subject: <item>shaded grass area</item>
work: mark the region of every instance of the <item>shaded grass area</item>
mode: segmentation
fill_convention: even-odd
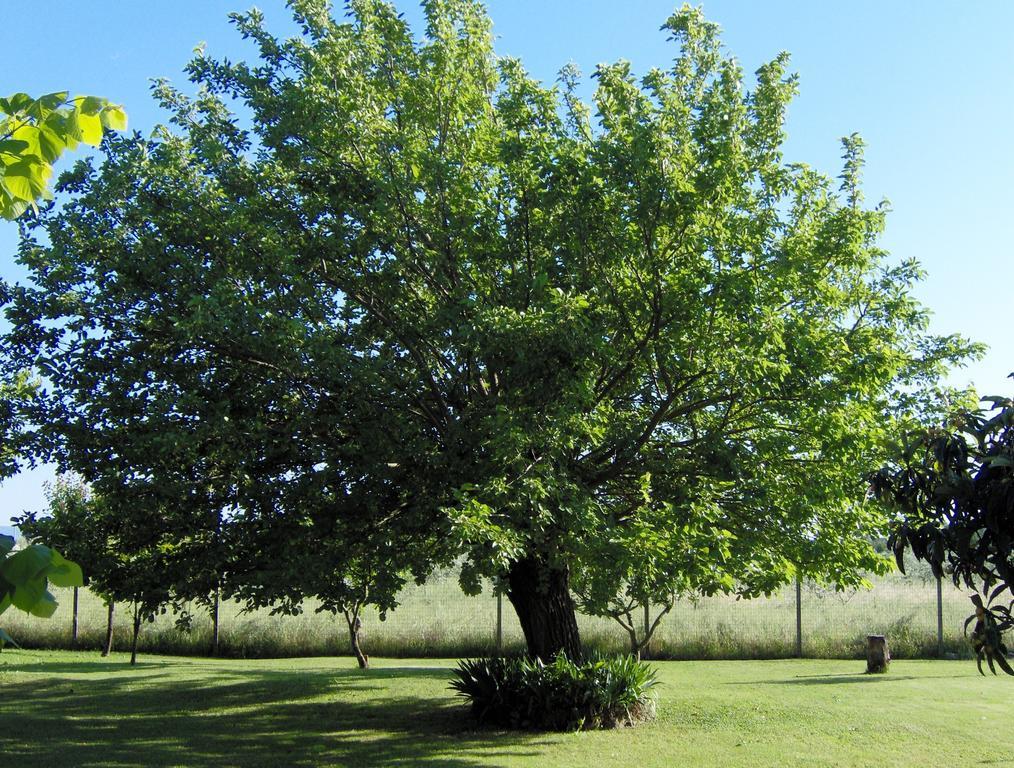
[[[803,655],[822,658],[863,658],[866,634],[886,634],[894,658],[929,658],[937,656],[935,583],[928,573],[913,567],[907,577],[897,573],[874,579],[874,589],[839,593],[807,584],[802,593]],[[446,658],[487,654],[495,650],[496,600],[488,593],[472,598],[462,594],[453,571],[436,576],[424,585],[409,585],[399,597],[401,605],[382,622],[374,612],[365,614],[364,647],[373,656]],[[771,597],[745,600],[719,596],[678,604],[661,625],[652,644],[652,655],[666,659],[720,659],[785,658],[795,655],[795,592],[791,587]],[[347,655],[347,630],[343,619],[315,611],[315,604],[308,600],[300,616],[272,616],[266,611],[244,612],[234,602],[222,605],[221,655],[238,658],[264,658]],[[170,614],[142,628],[140,652],[205,656],[211,649],[211,625],[205,610],[193,605],[194,623],[189,633],[177,629]],[[3,626],[26,648],[70,648],[70,593],[58,590],[61,607],[54,619],[42,620],[11,611],[3,616]],[[966,593],[947,584],[944,590],[944,653],[967,657],[970,651],[960,629],[971,608]],[[587,649],[606,654],[627,651],[627,634],[612,620],[579,616],[582,638]],[[80,648],[98,649],[104,637],[106,611],[99,598],[86,590],[81,594]],[[521,629],[508,602],[503,605],[504,649],[522,649]],[[117,645],[123,649],[129,639],[129,606],[118,606]]]
[[[120,655],[104,660],[91,653],[5,651],[0,657],[0,711],[6,760],[17,766],[243,765],[442,766],[694,766],[893,766],[1014,764],[1014,736],[1010,730],[1012,682],[979,676],[968,662],[924,661],[894,662],[888,675],[866,676],[856,661],[659,662],[661,682],[657,721],[634,729],[570,734],[513,733],[475,729],[447,687],[449,662],[384,660],[366,674],[351,669],[347,660],[322,658],[262,661],[150,658],[131,669]]]

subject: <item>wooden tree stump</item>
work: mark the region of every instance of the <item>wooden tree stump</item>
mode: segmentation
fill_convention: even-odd
[[[868,645],[867,652],[867,673],[886,673],[890,662],[890,655],[885,635],[868,635],[867,640]]]

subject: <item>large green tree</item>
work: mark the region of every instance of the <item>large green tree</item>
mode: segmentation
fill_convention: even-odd
[[[720,587],[758,592],[799,572],[848,583],[879,562],[865,539],[882,521],[863,499],[865,468],[877,463],[885,433],[918,414],[944,367],[971,352],[963,340],[928,336],[926,314],[909,293],[920,272],[914,261],[891,261],[877,245],[886,209],[862,204],[860,139],[846,138],[840,182],[782,157],[784,113],[796,88],[783,54],[761,67],[751,88],[700,11],[686,6],[664,22],[676,52],[672,66],[635,77],[626,61],[597,67],[592,104],[581,100],[579,73],[566,68],[555,87],[532,80],[518,60],[494,56],[490,21],[477,1],[430,0],[420,38],[386,2],[354,0],[340,23],[322,0],[292,3],[303,35],[286,41],[269,34],[257,10],[233,18],[260,55],[255,65],[197,56],[187,70],[199,89],[191,98],[163,83],[155,90],[175,125],[153,138],[109,138],[101,164],[82,163],[59,183],[67,202],[42,214],[24,236],[18,257],[35,281],[9,297],[7,349],[52,381],[34,416],[69,463],[90,480],[157,484],[166,471],[178,476],[181,500],[194,445],[211,451],[245,525],[268,530],[334,497],[342,528],[368,543],[383,532],[413,551],[413,571],[462,557],[462,586],[474,591],[486,576],[504,585],[533,655],[581,654],[569,579],[578,568],[601,604],[625,584],[593,578],[634,548],[651,548],[643,561],[668,570],[649,587],[669,595],[689,551],[693,575],[715,566]],[[209,482],[201,469],[190,472],[195,488]],[[310,533],[303,546],[328,552]]]

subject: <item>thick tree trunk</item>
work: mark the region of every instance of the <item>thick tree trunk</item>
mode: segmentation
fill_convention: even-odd
[[[358,664],[361,669],[369,669],[369,657],[362,651],[360,639],[360,635],[362,624],[358,610],[354,611],[346,611],[345,616],[349,631],[350,645],[352,651],[357,660]]]
[[[528,654],[549,662],[562,651],[572,660],[580,660],[582,656],[580,637],[576,619],[575,606],[569,590],[569,573],[566,569],[552,568],[543,560],[536,558],[527,558],[514,563],[507,575],[508,588],[507,595],[517,614],[527,644]]]
[[[101,655],[105,657],[111,653],[113,641],[113,628],[115,603],[110,599],[107,604],[107,625],[105,641]]]
[[[131,653],[130,664],[135,665],[136,663],[138,639],[141,621],[141,615],[136,604],[134,608],[133,625],[133,631],[131,647]]]
[[[73,591],[72,616],[72,630],[71,635],[72,645],[76,646],[78,641],[79,621],[79,588],[74,586]]]

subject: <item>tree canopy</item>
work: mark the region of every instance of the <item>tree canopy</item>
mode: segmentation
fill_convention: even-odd
[[[197,55],[187,69],[197,94],[190,96],[162,81],[155,90],[173,123],[152,136],[107,137],[101,162],[82,162],[58,184],[64,200],[27,224],[18,255],[34,281],[8,295],[6,354],[43,374],[50,384],[32,408],[52,451],[109,498],[150,488],[179,508],[213,489],[236,523],[237,543],[293,538],[325,572],[332,529],[344,538],[345,553],[409,552],[388,567],[422,577],[436,564],[462,559],[462,586],[474,592],[485,577],[502,584],[518,615],[532,655],[581,654],[569,578],[579,572],[600,605],[630,584],[608,569],[638,557],[644,591],[667,595],[685,587],[763,593],[799,573],[850,584],[883,564],[868,543],[883,519],[864,499],[866,467],[878,465],[887,433],[924,414],[941,371],[975,351],[963,339],[928,335],[926,314],[909,292],[921,273],[913,260],[891,260],[877,244],[887,208],[864,206],[861,189],[862,141],[848,136],[838,181],[782,156],[785,111],[797,87],[784,53],[761,67],[748,90],[740,66],[721,46],[717,27],[687,5],[662,26],[674,43],[674,63],[636,77],[626,61],[597,67],[591,104],[581,100],[581,76],[571,66],[549,87],[530,77],[519,60],[494,55],[490,20],[473,0],[426,1],[426,27],[417,38],[392,6],[375,0],[353,0],[339,22],[322,0],[292,2],[302,35],[285,41],[270,34],[257,10],[232,17],[259,54],[253,65]],[[253,590],[286,572],[254,545],[247,552]]]
[[[0,378],[0,481],[17,474],[20,469],[30,442],[23,416],[25,403],[34,395],[36,390],[27,371],[21,370]]]

